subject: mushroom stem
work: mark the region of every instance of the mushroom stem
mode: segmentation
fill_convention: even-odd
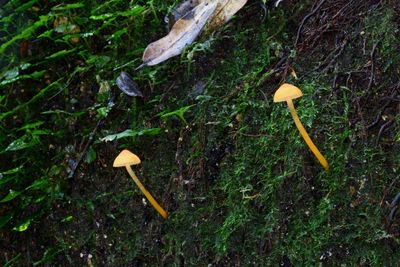
[[[126,165],[126,168],[129,174],[132,178],[136,184],[146,197],[153,206],[160,214],[165,220],[168,216],[168,213],[163,209],[153,197],[145,188],[138,178],[137,177],[132,169],[129,165]]]
[[[287,103],[291,114],[298,129],[301,135],[310,149],[312,151],[326,171],[329,171],[329,165],[327,161],[312,141],[302,124],[296,112],[292,99],[287,99]]]

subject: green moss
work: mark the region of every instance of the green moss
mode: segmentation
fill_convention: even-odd
[[[133,71],[141,62],[140,58],[145,46],[167,33],[161,18],[179,1],[132,1],[112,0],[104,2],[90,1],[65,5],[52,1],[24,11],[33,21],[29,23],[9,9],[1,21],[6,29],[2,39],[11,53],[2,53],[0,109],[3,115],[0,128],[0,195],[2,200],[12,190],[20,193],[2,206],[2,240],[15,250],[8,252],[9,264],[22,265],[26,263],[80,265],[87,263],[89,254],[94,265],[205,266],[257,265],[276,266],[286,257],[294,266],[347,265],[395,266],[399,261],[399,236],[384,223],[387,212],[386,202],[396,192],[399,163],[399,115],[382,113],[394,122],[377,142],[377,129],[366,129],[366,123],[360,120],[359,113],[364,111],[364,120],[370,123],[378,110],[360,110],[355,103],[363,100],[373,102],[395,85],[396,75],[398,25],[395,11],[391,6],[366,13],[366,19],[348,29],[355,32],[364,26],[367,49],[379,42],[375,60],[378,77],[386,80],[369,92],[362,89],[368,81],[364,76],[356,86],[346,84],[348,72],[363,66],[371,55],[361,55],[362,39],[355,39],[343,54],[355,60],[348,64],[341,60],[345,77],[336,77],[339,85],[332,90],[332,79],[342,72],[321,73],[313,66],[326,59],[326,51],[295,51],[292,44],[301,14],[311,8],[311,3],[302,3],[271,11],[264,23],[257,6],[249,5],[232,21],[211,35],[203,36],[182,55],[157,66]],[[294,67],[300,79],[285,77],[302,89],[304,96],[294,102],[300,118],[310,135],[332,166],[330,174],[324,171],[302,140],[284,103],[273,103],[272,97],[283,76],[285,64],[275,65],[289,55],[288,74]],[[141,157],[143,163],[134,169],[148,189],[171,215],[165,222],[144,199],[125,171],[111,168],[114,157],[126,147]],[[129,72],[145,94],[145,99],[130,99],[119,93],[114,80],[122,70]],[[79,45],[68,43],[69,35],[53,31],[52,17],[64,17],[81,28]],[[82,163],[74,179],[68,179],[68,170],[79,157],[99,118],[104,119],[90,148],[91,160]],[[32,55],[28,57],[18,55],[20,32],[31,43]],[[161,129],[149,134],[134,134],[106,143],[100,138],[122,132],[143,133],[145,129]],[[24,232],[16,233],[11,230],[27,220],[31,223]],[[7,147],[15,140],[25,141],[18,150],[8,151]],[[45,15],[49,22],[31,29]],[[99,93],[99,87],[108,84],[111,90]],[[111,95],[116,95],[112,109],[109,104]],[[391,103],[389,111],[398,110]],[[29,252],[23,248],[31,243]],[[30,147],[28,140],[36,140]]]

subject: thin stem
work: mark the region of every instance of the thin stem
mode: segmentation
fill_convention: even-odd
[[[291,99],[288,99],[287,102],[289,109],[297,127],[301,135],[310,149],[312,151],[326,171],[329,171],[329,165],[327,161],[312,141],[302,124],[297,114],[293,103]]]
[[[146,197],[153,206],[160,214],[165,220],[168,216],[168,213],[163,209],[153,197],[145,188],[141,182],[139,180],[130,166],[127,165],[126,168],[128,172],[136,184]]]

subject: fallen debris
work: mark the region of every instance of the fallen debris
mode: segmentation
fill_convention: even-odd
[[[140,92],[139,87],[135,81],[125,72],[121,72],[121,73],[117,79],[116,78],[116,83],[119,89],[125,93],[127,95],[133,97],[143,97],[143,95],[141,91]]]
[[[185,1],[175,9],[167,20],[172,27],[168,35],[159,40],[148,45],[143,54],[143,64],[139,67],[146,66],[151,66],[156,65],[170,58],[181,54],[184,48],[191,44],[204,29],[209,30],[215,29],[227,22],[246,4],[247,0],[197,0],[193,1]]]

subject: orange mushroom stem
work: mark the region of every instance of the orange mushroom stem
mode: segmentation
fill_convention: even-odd
[[[144,186],[137,177],[131,167],[131,165],[135,165],[140,164],[141,161],[140,158],[128,150],[123,150],[117,157],[114,161],[113,166],[114,167],[125,167],[131,177],[142,192],[153,206],[165,220],[168,216],[168,212],[166,212],[146,189]]]
[[[300,121],[294,106],[292,99],[298,98],[303,95],[300,89],[292,85],[288,84],[283,84],[276,92],[274,96],[274,102],[281,102],[286,101],[291,114],[298,129],[301,135],[310,149],[312,151],[326,171],[329,171],[330,168],[328,162],[318,149],[311,139]]]

